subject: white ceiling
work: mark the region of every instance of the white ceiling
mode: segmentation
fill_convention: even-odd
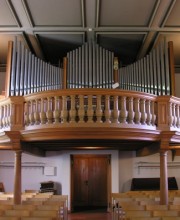
[[[103,47],[109,50],[114,51],[116,56],[118,56],[122,65],[126,65],[146,55],[156,44],[162,37],[166,36],[167,41],[173,41],[174,45],[175,62],[176,72],[180,72],[180,0],[0,0],[0,67],[4,69],[6,65],[7,49],[8,40],[12,40],[16,35],[37,56],[53,64],[58,65],[59,61],[65,56],[67,52],[78,47],[87,41],[94,40]]]

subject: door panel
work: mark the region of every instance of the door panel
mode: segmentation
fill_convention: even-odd
[[[106,206],[107,204],[107,158],[101,157],[103,158],[90,158],[89,161],[89,199],[89,203],[94,206]]]
[[[73,160],[72,175],[72,179],[73,185],[72,189],[73,193],[73,206],[76,207],[83,207],[87,206],[91,207],[100,206],[107,206],[108,200],[108,175],[109,157],[106,155],[74,155],[72,159]]]
[[[74,195],[74,202],[76,206],[83,206],[81,205],[87,206],[88,204],[88,183],[87,185],[88,177],[88,159],[86,158],[78,158],[74,159]]]

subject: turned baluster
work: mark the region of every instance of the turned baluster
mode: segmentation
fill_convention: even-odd
[[[125,124],[126,122],[127,124],[127,117],[126,102],[126,97],[122,96],[124,97],[121,97],[120,102],[121,106],[120,115],[120,122]]]
[[[174,119],[172,113],[172,103],[169,103],[168,107],[168,111],[169,115],[168,113],[169,117],[168,115],[169,119],[168,121],[169,123],[169,127],[172,127],[173,125],[173,121]]]
[[[6,123],[5,119],[6,115],[6,113],[5,109],[6,109],[4,104],[3,108],[3,112],[2,121],[3,126],[1,127],[5,127]]]
[[[92,98],[93,96],[92,95],[88,95],[88,104],[87,113],[88,123],[90,123],[95,122],[93,120],[94,112],[92,103],[93,99]]]
[[[111,115],[110,104],[110,97],[111,96],[107,95],[105,97],[105,108],[104,113],[105,119],[105,123],[111,123],[110,119]]]
[[[2,127],[5,127],[5,106],[2,106]]]
[[[40,116],[40,120],[41,124],[46,124],[46,115],[44,107],[45,101],[45,99],[43,98],[41,98],[41,104],[40,102],[41,107]]]
[[[29,117],[29,104],[28,100],[25,104],[25,116],[24,117],[25,121],[25,125],[28,126],[30,124]]]
[[[8,127],[9,123],[9,116],[8,105],[9,104],[5,105],[5,115],[6,113],[5,122],[5,126]]]
[[[66,123],[67,121],[68,114],[67,107],[67,96],[62,96],[62,104],[61,117],[61,121],[62,123]]]
[[[60,97],[59,96],[55,96],[55,108],[53,113],[54,119],[54,124],[58,124],[60,120],[60,105],[59,107],[60,103]]]
[[[118,125],[119,121],[119,116],[118,101],[118,96],[117,95],[113,97],[113,108],[112,115],[113,113],[112,121],[113,123],[117,123]]]
[[[85,121],[84,122],[85,112],[84,99],[84,95],[79,95],[79,106],[78,113],[79,119],[79,123],[84,123]]]
[[[46,113],[47,121],[48,124],[52,124],[53,120],[53,116],[52,105],[52,97],[48,97],[47,100],[47,106],[48,108]]]
[[[176,125],[178,129],[180,126],[180,111],[179,113],[180,109],[180,106],[177,104],[175,109],[176,113],[177,120]]]
[[[5,105],[5,127],[8,127],[8,105]]]
[[[7,114],[7,105],[5,105],[4,108],[4,127],[7,127],[7,117],[8,119]]]
[[[150,110],[152,115],[152,119],[151,122],[153,126],[155,126],[156,120],[155,106],[155,102],[153,101],[151,101],[151,106],[150,107],[151,109]]]
[[[152,120],[151,107],[150,109],[151,103],[150,99],[149,101],[148,99],[146,102],[146,109],[147,117],[146,121],[147,125],[151,125]]]
[[[141,115],[141,120],[140,120],[142,125],[145,125],[146,123],[147,116],[146,112],[146,108],[144,107],[146,107],[145,102],[146,104],[146,100],[145,99],[141,99],[140,103]]]
[[[30,103],[30,109],[29,120],[31,125],[33,125],[35,121],[34,116],[34,100],[31,100]]]
[[[172,112],[173,120],[172,124],[175,128],[176,127],[177,119],[176,113],[175,108],[176,110],[176,104],[174,103],[172,103]]]
[[[128,108],[129,106],[128,113],[128,123],[130,124],[134,124],[134,116],[135,114],[133,110],[133,97],[129,97],[128,100]]]
[[[7,126],[11,126],[13,123],[13,118],[12,111],[13,113],[12,109],[14,108],[14,104],[10,103],[12,104],[8,104],[7,107]]]
[[[15,104],[13,103],[9,104],[8,105],[8,125],[11,126],[14,124],[14,116],[13,111],[14,113]]]
[[[70,121],[71,123],[75,123],[76,121],[76,115],[75,100],[75,95],[72,95],[70,96],[71,100],[71,108],[69,112],[70,116]]]
[[[96,108],[96,112],[95,110],[97,120],[96,123],[102,123],[102,116],[101,101],[101,95],[97,95],[97,101]]]
[[[37,98],[35,101],[35,110],[34,115],[35,123],[36,125],[40,124],[40,120],[39,109],[39,102]]]
[[[140,99],[139,98],[135,98],[135,124],[140,124],[141,115],[140,108]]]
[[[3,128],[3,120],[2,122],[3,116],[3,106],[0,106],[0,128]]]

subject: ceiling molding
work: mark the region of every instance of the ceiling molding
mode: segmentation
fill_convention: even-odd
[[[146,32],[136,32],[128,31],[124,32],[126,31],[122,32],[124,31],[110,32],[107,31],[105,32],[106,31],[102,32],[104,31],[98,32],[97,30],[96,34],[99,35],[103,34],[104,35],[119,35],[117,34],[123,35],[132,34],[132,35],[136,34],[140,34],[145,35],[148,33]]]
[[[158,2],[155,2],[155,7],[154,8],[156,9],[154,9],[151,17],[149,23],[148,27],[152,27],[151,26],[155,17],[160,4],[160,0],[156,1]]]
[[[84,0],[81,0],[81,6],[82,20],[82,26],[84,29],[85,25],[85,9]]]
[[[164,27],[167,20],[169,16],[172,11],[172,9],[173,9],[176,2],[176,0],[172,0],[172,1],[166,14],[163,21],[162,22],[161,27]]]
[[[33,31],[34,34],[49,34],[47,35],[51,34],[49,35],[58,34],[70,34],[68,35],[72,34],[83,35],[86,33],[84,32],[82,32],[70,31]]]
[[[17,32],[21,31],[30,32],[28,31],[35,32],[70,32],[68,33],[75,32],[85,32],[89,31],[89,28],[87,27],[84,28],[80,27],[58,27],[46,26],[40,27],[40,26],[32,28],[23,27],[20,29],[16,27],[12,27],[6,26],[7,27],[2,26],[4,27],[0,27],[0,33]],[[180,27],[162,27],[164,28],[156,27],[141,27],[136,26],[132,27],[99,27],[93,28],[93,31],[98,32],[161,32],[180,32]]]
[[[66,0],[57,0],[53,1],[45,0],[0,0],[2,2],[0,10],[1,12],[0,34],[3,44],[0,48],[3,53],[2,63],[5,63],[7,51],[6,46],[8,40],[13,38],[8,35],[20,36],[30,50],[39,58],[44,59],[43,49],[49,58],[49,62],[56,62],[58,56],[60,57],[64,53],[88,41],[94,40],[103,46],[109,47],[113,51],[117,53],[123,65],[127,65],[143,57],[154,47],[158,40],[160,35],[163,34],[174,41],[175,48],[174,49],[175,53],[176,67],[180,67],[180,51],[179,46],[180,40],[175,36],[180,36],[179,13],[180,2],[176,0],[137,0],[137,3],[131,0],[113,0],[110,2],[107,0],[77,0],[73,1],[74,4]],[[92,30],[88,31],[90,27]],[[38,34],[40,38],[38,39]]]
[[[27,17],[30,25],[32,27],[36,26],[35,25],[31,14],[26,0],[21,0],[22,2],[23,7],[25,11]]]
[[[18,27],[22,27],[22,25],[19,19],[19,17],[18,17],[16,12],[11,1],[12,0],[6,0],[6,2],[9,8],[16,23]]]
[[[95,23],[95,27],[99,27],[99,23],[100,9],[100,1],[102,0],[97,0],[96,7],[96,16]]]

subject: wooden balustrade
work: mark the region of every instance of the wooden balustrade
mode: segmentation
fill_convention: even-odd
[[[157,96],[145,93],[128,91],[105,89],[65,89],[67,90],[45,91],[21,97],[10,97],[0,100],[0,125],[1,131],[11,130],[30,129],[44,128],[57,126],[83,126],[109,126],[125,128],[133,128],[155,130],[155,129],[164,130],[180,130],[180,99],[172,96]]]
[[[145,97],[140,93],[137,94],[133,92],[123,92],[114,90],[92,89],[94,90],[80,89],[71,90],[61,90],[54,93],[38,93],[35,95],[29,95],[24,97],[25,101],[25,127],[29,127],[33,128],[33,126],[38,125],[42,127],[43,124],[57,124],[61,125],[65,124],[74,124],[78,126],[81,124],[90,124],[96,126],[104,124],[106,127],[108,123],[114,126],[128,126],[135,127],[144,125],[149,127],[149,129],[155,129],[155,121],[152,121],[156,118],[155,114],[155,110],[151,111],[155,101],[156,97],[152,95],[145,95]]]
[[[158,98],[157,96],[158,112],[157,118],[159,120],[157,121],[159,129],[166,130],[175,130],[179,131],[180,129],[180,98],[175,97],[171,96],[160,96]]]
[[[7,98],[0,100],[0,128],[2,131],[17,130],[21,130],[24,126],[23,120],[24,110],[24,98],[22,97],[11,97]]]

